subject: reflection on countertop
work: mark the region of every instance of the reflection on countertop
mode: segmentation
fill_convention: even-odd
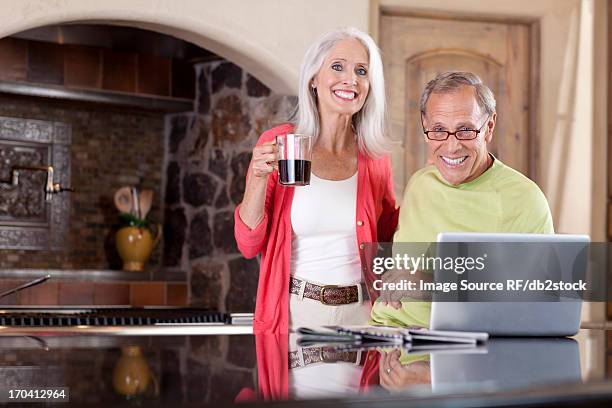
[[[554,396],[585,385],[581,370],[580,344],[598,333],[593,330],[582,330],[577,338],[549,338],[529,339],[517,338],[491,339],[485,346],[470,350],[440,350],[425,354],[420,354],[398,349],[337,349],[315,346],[299,347],[291,336],[216,335],[196,336],[162,336],[142,337],[132,336],[76,335],[0,336],[0,375],[6,387],[69,387],[71,403],[117,404],[123,402],[151,405],[168,405],[214,404],[282,399],[308,399],[351,398],[355,401],[434,398],[431,402],[452,396],[526,396],[525,389],[539,389],[555,386]],[[612,385],[601,381],[604,376],[586,378],[587,386],[597,386],[598,391],[612,397]]]
[[[219,401],[232,401],[242,387],[255,387],[255,338],[249,335],[132,337],[102,336],[40,336],[36,337],[21,336],[0,337],[0,376],[5,387],[69,387],[71,403],[90,403],[106,405],[134,399],[147,403],[172,404],[183,404]]]

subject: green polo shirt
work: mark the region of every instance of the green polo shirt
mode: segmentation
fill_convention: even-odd
[[[431,165],[420,170],[412,176],[407,186],[399,215],[398,228],[394,236],[394,242],[436,242],[438,233],[445,232],[539,233],[554,233],[552,218],[546,198],[538,186],[525,176],[495,158],[492,166],[479,177],[469,182],[454,186],[446,182],[435,166]],[[415,325],[428,327],[429,323],[431,304],[427,302],[403,302],[400,311],[376,302],[372,311],[372,322],[377,324],[394,325]]]

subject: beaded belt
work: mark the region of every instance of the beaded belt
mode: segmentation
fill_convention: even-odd
[[[289,369],[293,369],[299,367],[303,367],[311,364],[320,363],[328,363],[345,362],[359,364],[361,355],[360,351],[340,351],[336,350],[332,347],[308,347],[300,350],[289,352]],[[300,352],[303,359],[303,363],[300,359]]]
[[[359,300],[359,290],[358,285],[347,286],[327,285],[321,286],[292,277],[290,279],[290,293],[299,295],[302,283],[305,282],[304,294],[303,297],[319,301],[326,305],[343,305],[358,302]],[[362,293],[363,299],[367,299],[367,290],[362,286]]]

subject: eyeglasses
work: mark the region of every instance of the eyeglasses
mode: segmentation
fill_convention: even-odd
[[[423,131],[426,136],[429,140],[440,141],[444,141],[448,139],[450,135],[454,135],[457,140],[472,140],[476,138],[482,130],[472,129],[463,129],[453,132],[438,130],[433,130],[426,131],[423,125]],[[478,128],[481,129],[489,121],[490,115],[489,115],[484,123]]]

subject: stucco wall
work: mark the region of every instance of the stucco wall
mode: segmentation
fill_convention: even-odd
[[[281,94],[295,94],[300,63],[306,46],[322,32],[338,26],[351,25],[368,30],[369,12],[368,0],[303,1],[299,0],[222,0],[104,0],[2,0],[0,4],[2,23],[0,27],[0,38],[26,29],[65,22],[85,21],[104,21],[150,29],[179,37],[204,47],[241,66],[258,78],[274,91]]]

